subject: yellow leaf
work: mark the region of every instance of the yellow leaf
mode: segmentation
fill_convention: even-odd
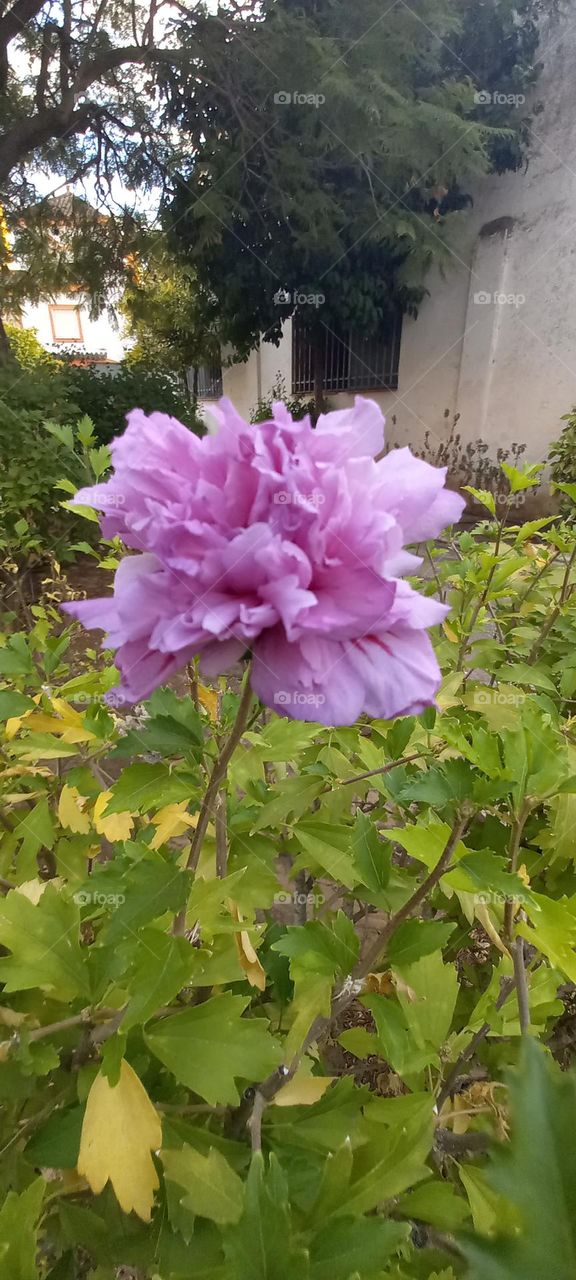
[[[313,1076],[299,1070],[293,1078],[278,1093],[274,1099],[274,1104],[278,1106],[312,1105],[321,1099],[335,1077]]]
[[[13,739],[19,730],[23,722],[31,716],[32,710],[30,709],[19,716],[10,718],[5,722],[4,733],[7,740]],[[33,697],[33,700],[37,705],[42,695],[38,694]]]
[[[442,624],[442,628],[446,636],[451,643],[458,644],[458,637],[452,627],[445,621]]]
[[[88,814],[83,811],[87,799],[79,794],[77,788],[64,784],[60,796],[58,808],[58,818],[63,827],[76,833],[87,834],[91,828]]]
[[[41,881],[38,877],[17,885],[14,891],[26,897],[33,905],[37,905],[46,889],[49,884],[59,890],[64,882],[61,878],[54,878],[49,881]]]
[[[502,940],[490,916],[487,906],[480,904],[475,904],[474,913],[492,942],[503,955],[510,957],[510,952]]]
[[[190,827],[195,826],[196,822],[186,811],[187,801],[184,801],[167,805],[157,812],[151,819],[157,830],[150,844],[150,849],[157,849],[171,838],[181,835]]]
[[[93,819],[95,830],[111,842],[129,839],[134,826],[133,815],[128,811],[102,816],[112,796],[112,791],[104,791],[97,797],[93,811]]]
[[[249,934],[246,930],[239,930],[234,935],[240,965],[246,974],[248,982],[263,992],[266,986],[266,975],[250,939]],[[229,899],[229,909],[233,918],[241,924],[242,920],[237,904]]]
[[[73,744],[91,741],[95,740],[95,734],[84,727],[53,716],[42,713],[33,713],[28,718],[25,726],[33,731],[43,732],[60,736],[63,742]]]
[[[13,1029],[19,1028],[25,1021],[28,1017],[27,1013],[19,1012],[8,1007],[0,1007],[0,1024]]]
[[[201,703],[207,711],[210,718],[215,723],[218,718],[218,693],[200,684],[198,686],[198,696]]]
[[[126,1061],[122,1059],[119,1082],[112,1087],[100,1071],[90,1090],[83,1123],[77,1169],[80,1175],[86,1178],[94,1194],[99,1195],[109,1180],[121,1207],[127,1213],[133,1211],[146,1222],[150,1221],[155,1189],[160,1185],[150,1153],[161,1148],[162,1136],[160,1119],[137,1075]]]

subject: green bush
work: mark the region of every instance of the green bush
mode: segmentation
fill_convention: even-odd
[[[71,375],[74,399],[79,405],[82,413],[89,414],[95,424],[97,438],[100,443],[107,443],[124,429],[126,414],[136,406],[146,412],[159,411],[174,416],[198,434],[203,432],[202,424],[195,418],[192,406],[178,379],[165,373],[145,369],[140,366],[121,364],[115,372],[101,371],[92,367],[74,366],[68,370]]]
[[[294,420],[300,420],[308,414],[314,414],[315,407],[313,398],[306,400],[299,396],[289,396],[284,378],[278,374],[274,383],[267,395],[261,397],[251,412],[250,421],[255,424],[267,421],[272,418],[272,406],[275,401],[282,401],[291,414]]]
[[[576,483],[576,406],[570,412],[561,418],[566,424],[559,438],[552,444],[549,454],[549,460],[552,480],[555,485],[572,484]],[[568,496],[563,496],[560,501],[562,513],[571,518],[574,512],[574,505]]]
[[[71,522],[64,524],[54,488],[63,471],[60,444],[43,428],[46,421],[65,423],[79,417],[80,411],[74,400],[67,370],[62,370],[57,364],[24,368],[13,359],[0,368],[0,540],[4,550],[13,543],[17,524],[24,520],[48,547]]]

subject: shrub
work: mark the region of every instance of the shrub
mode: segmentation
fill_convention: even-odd
[[[40,364],[24,368],[12,360],[0,367],[0,538],[13,538],[16,523],[24,518],[48,546],[63,526],[53,488],[62,473],[58,442],[44,430],[45,421],[68,422],[79,416],[79,406],[74,403],[67,375],[58,365]]]
[[[274,401],[282,401],[295,420],[300,420],[308,414],[314,415],[315,404],[313,398],[307,400],[300,396],[290,397],[287,391],[285,381],[279,372],[272,387],[265,397],[260,398],[250,414],[250,422],[255,423],[265,422],[272,417],[272,406]]]
[[[489,545],[479,530],[454,535],[451,558],[432,543],[433,589],[452,609],[436,641],[445,678],[437,708],[393,722],[372,721],[337,729],[278,718],[221,681],[218,693],[198,685],[194,667],[185,697],[165,686],[129,717],[105,695],[115,677],[104,658],[67,649],[74,631],[52,633],[49,607],[30,630],[0,641],[3,837],[0,981],[0,1146],[7,1152],[0,1189],[0,1255],[9,1280],[110,1280],[121,1275],[168,1280],[436,1280],[565,1279],[576,1274],[576,1229],[573,1211],[576,1080],[560,1070],[574,1059],[574,984],[576,980],[574,699],[576,695],[576,536],[572,526],[541,520],[502,529]],[[535,475],[506,468],[511,493],[534,485]]]
[[[159,411],[174,416],[198,434],[203,434],[203,425],[195,416],[190,401],[177,377],[162,372],[146,370],[140,366],[124,363],[114,371],[107,372],[90,366],[73,366],[70,371],[74,400],[79,404],[81,412],[89,415],[94,421],[97,438],[100,443],[106,444],[124,429],[126,414],[136,406],[147,412]]]
[[[550,464],[551,478],[554,485],[576,484],[576,406],[570,412],[561,418],[566,424],[559,437],[551,446],[548,459]],[[563,514],[571,518],[574,511],[574,505],[569,496],[565,495],[560,498],[560,508]]]

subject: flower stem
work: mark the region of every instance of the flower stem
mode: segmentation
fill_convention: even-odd
[[[236,748],[239,744],[249,719],[253,697],[250,682],[250,668],[246,674],[242,694],[233,726],[214,764],[200,809],[197,823],[191,843],[190,851],[186,865],[186,870],[195,871],[205,835],[215,807],[220,787],[225,777],[229,763]],[[175,934],[184,932],[185,922],[185,908],[175,918],[173,929]]]

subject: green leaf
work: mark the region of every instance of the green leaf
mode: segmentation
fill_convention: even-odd
[[[180,1201],[185,1209],[221,1224],[237,1222],[243,1212],[244,1184],[219,1151],[212,1147],[205,1157],[188,1144],[179,1150],[164,1150],[161,1157],[166,1178],[181,1190]]]
[[[38,1274],[36,1263],[38,1223],[40,1216],[46,1185],[42,1178],[38,1178],[25,1190],[20,1194],[9,1191],[0,1210],[0,1259],[2,1263],[2,1272],[7,1280],[35,1280]]]
[[[496,508],[494,495],[486,490],[481,490],[468,485],[463,486],[464,491],[470,493],[476,500],[487,508],[494,517],[496,514]]]
[[[123,899],[113,913],[106,928],[105,937],[106,944],[116,944],[127,932],[133,935],[145,924],[163,915],[166,911],[177,912],[185,906],[190,888],[190,874],[158,855],[148,854],[138,862],[131,865],[122,883],[125,892],[120,895]],[[86,884],[95,891],[107,891],[106,868],[103,874],[92,876]],[[111,870],[114,875],[114,866]]]
[[[272,950],[295,959],[301,971],[309,970],[317,974],[340,975],[345,976],[351,972],[358,958],[359,942],[353,924],[343,912],[339,911],[335,920],[328,923],[317,921],[309,922],[302,926],[289,926],[284,936],[272,945]]]
[[[411,964],[433,952],[442,950],[457,925],[444,922],[433,921],[409,920],[400,925],[389,942],[386,953],[386,961],[392,967],[400,967]]]
[[[565,1280],[576,1274],[576,1079],[573,1072],[564,1075],[533,1040],[525,1039],[521,1063],[511,1082],[512,1137],[510,1143],[495,1152],[486,1173],[490,1185],[510,1200],[520,1213],[521,1229],[510,1236],[499,1235],[494,1240],[466,1239],[461,1244],[471,1264],[471,1276],[477,1280]]]
[[[6,991],[26,990],[35,987],[47,990],[58,1000],[69,1000],[80,994],[89,995],[88,976],[79,945],[79,913],[76,904],[67,900],[49,883],[36,906],[23,895],[14,890],[0,900],[0,941],[12,954],[0,959],[0,979],[5,985]]]
[[[461,1195],[457,1195],[452,1185],[445,1182],[430,1182],[417,1188],[401,1198],[395,1206],[395,1214],[418,1221],[426,1222],[442,1230],[453,1231],[462,1225],[463,1221],[471,1215],[468,1203]]]
[[[310,1242],[310,1280],[347,1280],[356,1273],[379,1272],[386,1264],[390,1256],[408,1236],[408,1226],[378,1218],[357,1219],[351,1218],[342,1218],[326,1225]]]
[[[263,1079],[282,1061],[281,1048],[269,1033],[267,1021],[258,1018],[244,1019],[242,1014],[248,1003],[248,999],[225,992],[199,1005],[162,1020],[147,1032],[146,1039],[150,1049],[178,1079],[212,1105],[221,1104],[238,1105],[239,1095],[235,1082],[237,1078],[253,1083]]]
[[[252,831],[256,832],[265,827],[273,828],[284,825],[291,814],[296,820],[308,809],[324,785],[324,779],[316,775],[305,775],[288,778],[272,790],[272,798],[263,805],[252,825]]]
[[[386,889],[390,878],[391,860],[390,844],[380,839],[378,832],[366,814],[359,812],[356,817],[355,824],[352,834],[352,854],[359,881],[373,892],[380,892]]]
[[[350,827],[338,827],[312,820],[305,823],[298,823],[293,830],[294,836],[306,856],[299,859],[299,863],[323,871],[348,888],[352,888],[357,883],[358,875],[351,853],[351,839],[352,833]]]
[[[228,1228],[224,1234],[224,1247],[229,1269],[227,1273],[236,1280],[305,1280],[309,1274],[307,1254],[294,1240],[286,1179],[276,1158],[272,1153],[268,1170],[260,1152],[253,1157],[246,1184],[244,1213],[237,1226]]]
[[[20,716],[27,712],[35,709],[35,704],[31,698],[16,691],[0,690],[0,722],[3,722],[11,718]],[[5,651],[1,652],[5,655]]]
[[[359,1148],[354,1155],[352,1178],[348,1187],[343,1188],[338,1206],[335,1211],[339,1215],[357,1215],[369,1212],[413,1185],[430,1176],[430,1171],[424,1162],[432,1146],[433,1132],[432,1097],[427,1112],[424,1116],[421,1111],[405,1122],[401,1128],[391,1130],[386,1134],[387,1140],[383,1142],[381,1126],[376,1125],[367,1143]]]
[[[190,777],[171,771],[167,764],[135,763],[127,767],[112,788],[112,796],[104,812],[104,816],[129,810],[143,812],[187,799],[194,793],[194,782]]]
[[[77,1106],[64,1110],[57,1110],[41,1128],[36,1131],[26,1147],[26,1159],[33,1165],[61,1169],[73,1169],[77,1166],[82,1125],[85,1107]]]
[[[122,1020],[122,1031],[127,1031],[133,1027],[143,1023],[158,1009],[167,1004],[188,984],[199,961],[199,953],[185,938],[177,937],[152,929],[145,929],[137,933],[139,946],[128,988],[132,994]]]

